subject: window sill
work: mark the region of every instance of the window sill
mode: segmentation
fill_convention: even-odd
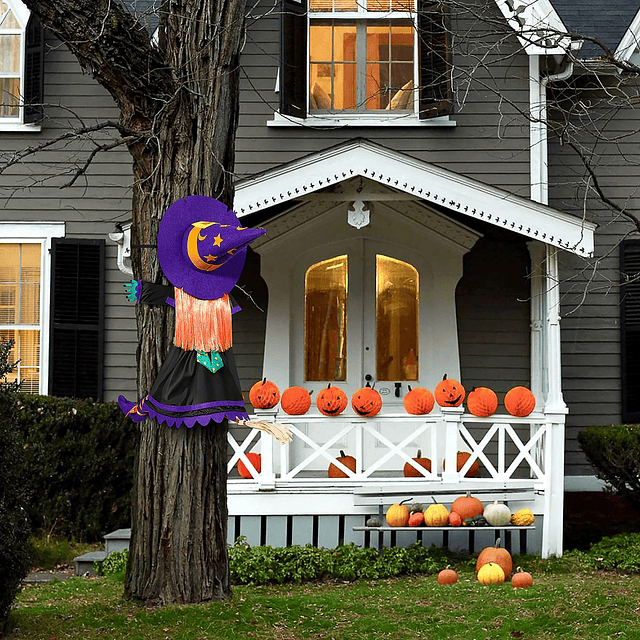
[[[15,122],[4,122],[0,121],[0,132],[24,132],[37,133],[41,131],[41,125],[37,124],[27,124]]]
[[[274,119],[266,122],[268,127],[286,127],[329,128],[356,127],[455,127],[457,123],[448,116],[444,116],[427,119],[418,119],[415,114],[405,113],[401,115],[380,117],[376,116],[356,116],[332,114],[324,115],[315,115],[304,118],[283,115],[274,111]]]

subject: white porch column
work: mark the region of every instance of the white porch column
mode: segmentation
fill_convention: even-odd
[[[530,340],[531,344],[530,369],[531,389],[540,409],[542,408],[547,384],[546,375],[545,324],[545,282],[545,260],[546,254],[545,245],[539,242],[528,242],[528,246],[531,262],[530,290],[531,294],[530,311]]]

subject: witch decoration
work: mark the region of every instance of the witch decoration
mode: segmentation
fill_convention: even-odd
[[[250,421],[246,410],[232,349],[232,314],[240,310],[229,294],[236,284],[244,267],[248,245],[266,231],[242,227],[234,212],[217,200],[203,196],[189,196],[174,203],[166,210],[159,226],[157,248],[160,267],[172,286],[168,286],[136,280],[126,285],[129,301],[147,304],[166,304],[175,307],[175,333],[174,342],[149,393],[137,403],[130,402],[123,396],[119,396],[119,405],[123,412],[136,423],[148,418],[171,427],[206,425],[212,422],[219,423],[225,419],[271,433],[281,444],[291,440],[290,432],[285,425],[266,421]]]

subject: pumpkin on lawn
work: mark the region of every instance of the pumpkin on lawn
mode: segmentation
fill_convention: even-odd
[[[471,456],[469,452],[458,451],[456,458],[456,465],[458,473],[462,469],[464,465]],[[476,459],[471,465],[465,474],[465,477],[472,478],[478,476],[479,472],[479,461]],[[446,468],[446,463],[443,459],[443,470],[447,469]]]
[[[435,392],[435,400],[441,407],[457,407],[461,405],[465,397],[466,392],[462,384],[457,380],[447,378],[447,374],[445,374],[442,380],[436,385]]]
[[[424,468],[427,472],[431,472],[431,459],[421,456],[421,450],[418,450],[416,457],[412,459],[418,466]],[[403,473],[404,477],[424,477],[424,475],[417,469],[408,462],[404,464]]]
[[[504,401],[505,407],[509,414],[518,417],[525,417],[531,414],[535,407],[535,398],[532,392],[527,388],[523,386],[516,386],[509,390],[505,396]]]
[[[435,400],[432,393],[428,389],[419,387],[413,388],[409,385],[409,391],[405,396],[403,401],[405,409],[410,415],[425,415],[431,412],[435,404]]]
[[[328,386],[320,391],[316,399],[316,404],[319,410],[323,415],[330,416],[336,416],[343,412],[348,403],[348,399],[346,393],[338,387],[332,387],[330,383]]]
[[[480,583],[484,585],[502,584],[505,580],[505,574],[502,568],[498,564],[491,562],[483,565],[478,572],[477,578]]]
[[[348,468],[351,472],[355,473],[356,469],[356,459],[350,455],[346,455],[344,451],[340,450],[340,456],[335,459]],[[336,465],[331,463],[328,469],[328,477],[333,478],[345,478],[349,477],[348,474]]]
[[[253,477],[253,473],[251,469],[239,458],[237,465],[237,469],[240,476],[245,479],[249,479]],[[259,474],[261,470],[261,455],[254,452],[250,452],[245,455],[249,461],[253,466]]]
[[[473,518],[483,514],[484,509],[482,503],[478,498],[471,496],[470,492],[467,492],[466,496],[461,496],[455,499],[451,507],[451,511],[457,512],[461,517],[463,521],[468,518]]]
[[[442,585],[449,584],[455,584],[458,580],[458,576],[456,572],[447,566],[447,567],[439,572],[437,578],[437,582]]]
[[[407,501],[406,500],[399,503],[392,504],[386,512],[386,518],[387,524],[391,527],[403,527],[408,525],[410,515],[410,511],[408,506],[403,503]]]
[[[351,404],[354,411],[357,414],[364,417],[371,417],[378,414],[382,405],[382,399],[377,390],[376,390],[368,384],[362,388],[361,388],[354,393],[351,399]]]
[[[516,571],[513,575],[511,581],[513,589],[521,588],[525,588],[529,587],[533,585],[533,579],[530,573],[523,571],[521,567],[518,567]]]
[[[309,410],[311,403],[311,396],[309,391],[299,386],[293,386],[286,389],[283,393],[280,401],[283,411],[289,415],[303,415]]]
[[[467,407],[470,413],[478,417],[489,417],[497,410],[498,404],[498,399],[496,393],[492,390],[486,387],[474,387],[469,394],[467,398]]]
[[[264,378],[262,380],[257,382],[250,388],[249,397],[250,402],[254,408],[265,409],[270,409],[277,405],[280,399],[280,393],[278,388],[274,383]]]
[[[505,549],[500,547],[500,539],[496,539],[495,547],[487,547],[481,551],[478,557],[476,565],[476,571],[479,572],[481,567],[489,563],[494,563],[498,565],[502,568],[506,580],[510,579],[513,564],[511,554]]]

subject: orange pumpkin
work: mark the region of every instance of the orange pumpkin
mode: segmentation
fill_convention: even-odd
[[[533,585],[533,579],[530,573],[524,571],[519,566],[516,571],[513,575],[511,581],[512,586],[514,589],[521,588],[525,588],[529,587]]]
[[[434,406],[435,402],[433,395],[427,388],[413,388],[409,385],[409,391],[405,396],[403,401],[405,409],[410,415],[425,415],[431,412]]]
[[[462,519],[473,518],[479,515],[482,515],[484,509],[481,501],[475,497],[471,496],[470,492],[467,492],[466,496],[463,496],[456,498],[451,507],[451,511],[454,511],[460,515]]]
[[[496,393],[492,390],[486,387],[474,387],[469,394],[467,398],[467,407],[470,413],[479,417],[487,417],[492,415],[497,410],[498,404],[498,399]]]
[[[535,398],[532,392],[527,388],[523,386],[516,386],[509,390],[505,396],[504,401],[505,407],[510,414],[517,417],[525,417],[531,414],[535,407]]]
[[[278,387],[272,382],[264,378],[264,379],[255,383],[251,388],[249,394],[250,401],[254,408],[269,409],[274,407],[280,401],[280,393]]]
[[[343,412],[348,403],[348,399],[346,393],[338,387],[332,387],[330,383],[325,389],[321,390],[316,399],[316,404],[319,410],[323,415],[330,416],[336,416]]]
[[[421,450],[417,450],[417,457],[413,458],[413,461],[419,466],[425,469],[426,471],[431,472],[431,460],[425,457],[421,457]],[[424,477],[424,475],[417,469],[407,462],[404,466],[403,471],[404,477]]]
[[[467,461],[472,455],[468,452],[457,452],[456,463],[458,473]],[[467,471],[465,477],[473,478],[478,476],[479,472],[479,463],[477,458],[471,465]],[[443,459],[443,469],[445,471],[446,463]]]
[[[455,511],[451,511],[449,514],[449,525],[455,527],[462,526],[462,518],[459,513]]]
[[[261,454],[250,452],[245,455],[249,461],[253,466],[259,474],[261,470]],[[237,465],[237,469],[240,476],[245,479],[249,479],[253,477],[253,473],[241,459],[239,459]]]
[[[386,518],[387,524],[391,527],[403,527],[408,525],[410,515],[410,511],[408,506],[403,503],[407,501],[406,499],[400,503],[392,504],[386,512]]]
[[[446,373],[442,380],[437,385],[435,389],[435,399],[438,404],[443,407],[456,407],[461,405],[465,397],[466,392],[462,384],[458,381],[454,379],[448,379]]]
[[[458,579],[457,573],[453,570],[448,567],[438,573],[437,580],[438,584],[443,584],[441,585],[449,584],[453,584],[457,583]]]
[[[335,459],[341,463],[355,474],[356,468],[356,460],[353,456],[347,455],[341,449],[340,456]],[[328,469],[328,477],[333,478],[345,478],[349,477],[347,473],[332,463]]]
[[[408,524],[408,526],[412,527],[416,527],[424,525],[424,515],[422,511],[417,511],[410,514]]]
[[[367,383],[367,386],[360,389],[354,393],[351,399],[351,404],[354,412],[363,417],[371,417],[378,414],[382,405],[382,399],[379,393]]]
[[[485,565],[489,563],[493,563],[498,565],[502,568],[506,580],[509,580],[512,570],[512,558],[510,553],[505,549],[499,546],[501,540],[497,539],[495,547],[487,547],[480,552],[476,565],[476,573]]]
[[[299,386],[293,386],[288,388],[283,392],[280,403],[284,412],[290,415],[303,415],[309,410],[311,403],[311,396],[309,391]]]

